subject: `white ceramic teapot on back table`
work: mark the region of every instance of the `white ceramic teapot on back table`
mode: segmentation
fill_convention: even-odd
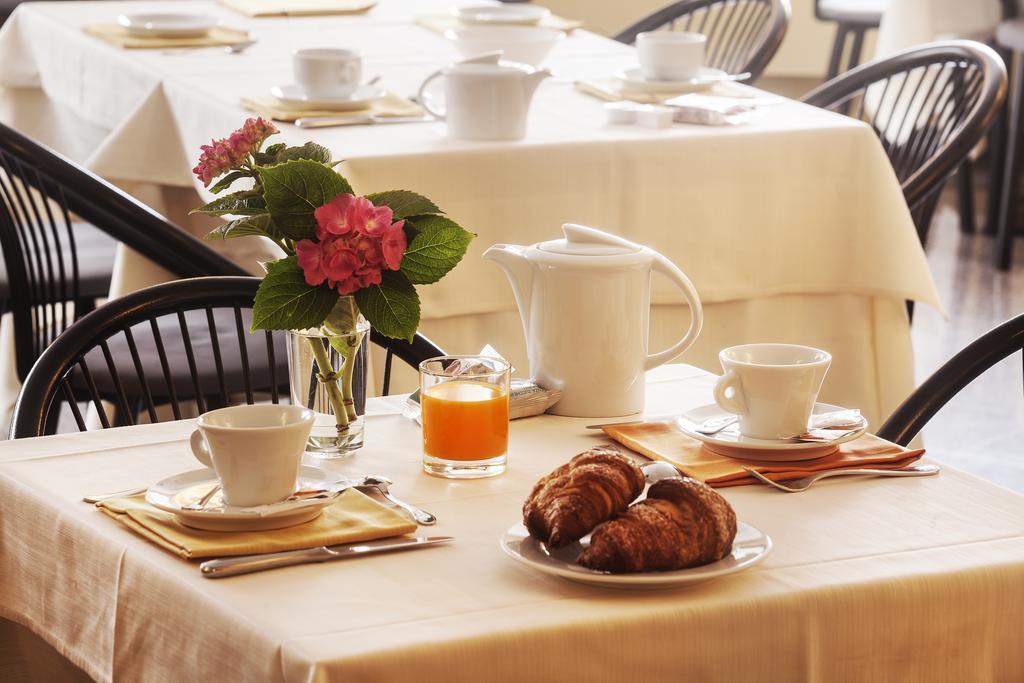
[[[693,285],[682,271],[659,253],[616,236],[585,226],[564,224],[564,238],[526,246],[498,244],[489,248],[483,256],[500,264],[511,282],[523,323],[532,378],[541,386],[563,390],[563,397],[549,412],[560,415],[583,417],[610,417],[634,414],[643,410],[645,391],[644,371],[674,359],[696,340],[703,322],[702,307]],[[666,350],[648,354],[648,334],[651,270],[667,277],[681,290],[691,309],[691,323],[684,337]]]
[[[549,71],[514,62],[500,61],[501,52],[493,52],[446,66],[428,77],[419,88],[418,100],[431,115],[446,121],[449,135],[455,138],[475,140],[513,140],[525,137],[528,112],[536,89],[540,82],[551,75]],[[444,78],[445,104],[443,111],[432,104],[432,98],[426,91],[427,85],[440,76]]]

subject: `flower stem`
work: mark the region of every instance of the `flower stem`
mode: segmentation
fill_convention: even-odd
[[[344,404],[350,420],[354,420],[358,417],[355,408],[353,390],[353,382],[356,353],[360,347],[365,333],[357,333],[349,336],[346,340],[345,350],[342,353],[344,359],[342,385]]]
[[[335,416],[337,431],[341,434],[347,433],[349,427],[350,417],[346,407],[343,393],[338,384],[339,377],[331,363],[329,354],[319,337],[311,337],[308,341],[315,357],[319,371],[317,376],[327,392]]]

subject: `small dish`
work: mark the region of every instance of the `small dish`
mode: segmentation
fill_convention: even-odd
[[[864,434],[867,428],[867,421],[862,417],[859,427],[832,442],[805,442],[783,439],[772,440],[751,438],[740,434],[738,424],[733,424],[714,434],[703,434],[696,429],[707,420],[729,415],[716,404],[709,404],[683,414],[676,422],[681,431],[692,438],[702,441],[707,449],[718,454],[739,459],[766,462],[788,462],[815,459],[833,453],[839,445],[857,438]],[[843,408],[825,403],[816,403],[813,413],[818,414],[843,410]]]
[[[643,77],[639,67],[619,69],[615,74],[620,83],[622,92],[629,92],[672,95],[703,91],[708,89],[717,83],[730,80],[729,76],[725,71],[709,67],[701,67],[698,76],[690,79],[678,81],[648,80]]]
[[[284,106],[295,110],[306,111],[348,111],[366,109],[376,100],[384,96],[385,91],[373,85],[365,84],[358,86],[351,95],[341,98],[314,98],[307,95],[295,84],[271,87],[271,94]]]
[[[452,8],[451,13],[462,23],[468,25],[536,25],[552,14],[549,9],[535,5],[525,4],[491,6],[477,5]]]
[[[500,543],[502,550],[512,558],[543,573],[555,575],[584,584],[625,589],[652,589],[677,587],[700,582],[742,571],[751,567],[763,560],[773,547],[769,536],[756,528],[743,522],[737,522],[737,533],[731,554],[717,562],[697,567],[675,571],[615,574],[588,569],[575,563],[577,558],[590,541],[589,535],[577,542],[556,550],[548,550],[543,543],[532,537],[521,523],[510,528],[502,537]]]
[[[182,13],[139,13],[118,15],[117,22],[130,35],[141,37],[164,38],[193,38],[205,36],[217,25],[218,20],[212,16],[206,15]]]
[[[214,470],[206,468],[185,472],[160,481],[146,492],[145,500],[158,509],[174,514],[182,524],[198,529],[214,531],[248,531],[277,529],[293,526],[314,519],[350,482],[320,468],[300,465],[298,490],[317,490],[330,489],[336,493],[322,497],[291,500],[253,507],[232,506],[225,503],[220,493],[214,494],[203,509],[191,509],[218,483]]]

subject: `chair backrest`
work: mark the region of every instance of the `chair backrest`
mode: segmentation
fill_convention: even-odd
[[[905,446],[914,438],[935,414],[963,389],[997,363],[1020,350],[1024,359],[1024,313],[1003,323],[977,339],[955,355],[928,378],[898,407],[877,432],[880,437]]]
[[[236,400],[230,395],[238,391],[249,404],[265,393],[274,404],[280,400],[280,387],[288,383],[280,361],[285,352],[279,334],[249,331],[250,311],[260,278],[231,276],[194,278],[170,282],[134,292],[103,305],[68,327],[40,356],[25,380],[15,410],[10,434],[12,439],[54,433],[61,410],[66,407],[80,430],[87,429],[86,415],[80,405],[93,406],[99,423],[104,428],[112,425],[102,402],[113,405],[117,423],[134,424],[138,413],[152,422],[161,420],[160,406],[169,406],[173,419],[207,410],[210,402],[225,406]],[[372,341],[386,348],[385,375],[389,375],[393,355],[412,365],[443,352],[420,334],[412,343],[371,335]]]
[[[756,80],[763,72],[781,44],[787,29],[791,10],[789,0],[681,0],[671,3],[641,19],[615,36],[615,40],[629,44],[635,44],[637,34],[664,28],[701,33],[707,37],[705,65],[733,74],[751,72],[751,80]]]
[[[803,98],[805,103],[855,117],[868,123],[878,136],[892,164],[914,218],[920,238],[925,241],[939,192],[947,179],[964,161],[991,125],[1005,97],[1007,85],[1006,69],[1000,57],[989,47],[973,41],[947,41],[918,46],[855,68],[818,87]]]
[[[6,126],[0,124],[0,244],[7,271],[9,291],[16,293],[6,303],[14,318],[17,371],[23,379],[40,353],[88,308],[67,303],[82,303],[79,282],[80,264],[71,216],[77,216],[182,278],[209,275],[244,275],[245,271],[130,196],[67,159]]]

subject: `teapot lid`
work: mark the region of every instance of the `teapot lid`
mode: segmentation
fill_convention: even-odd
[[[563,224],[563,230],[565,237],[561,239],[546,241],[536,245],[538,250],[553,254],[589,257],[609,257],[633,255],[644,252],[644,248],[625,239],[593,228],[574,224]]]

